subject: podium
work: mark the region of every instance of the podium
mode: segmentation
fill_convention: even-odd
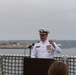
[[[35,58],[26,58],[25,56],[24,61],[24,74],[22,75],[48,75],[48,70],[50,66],[55,60],[53,59],[49,59]]]

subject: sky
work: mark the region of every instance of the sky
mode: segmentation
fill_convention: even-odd
[[[42,28],[44,28],[50,31],[50,34],[48,35],[48,39],[65,40],[76,40],[76,0],[0,0],[0,40],[38,40],[39,38],[39,34],[38,30]]]

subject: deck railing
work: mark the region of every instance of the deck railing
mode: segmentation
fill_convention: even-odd
[[[23,75],[23,60],[24,56],[18,55],[4,55],[3,58],[2,62],[3,60],[2,67],[3,75]]]

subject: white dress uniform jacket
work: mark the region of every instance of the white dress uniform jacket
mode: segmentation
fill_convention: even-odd
[[[57,45],[54,41],[55,48],[52,46],[48,40],[44,41],[46,42],[39,41],[41,42],[35,44],[33,47],[32,51],[31,52],[31,58],[53,58],[55,50],[57,53],[61,53],[61,48],[57,46]]]

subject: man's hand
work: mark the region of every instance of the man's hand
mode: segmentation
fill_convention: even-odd
[[[50,44],[52,44],[52,45],[55,49],[55,46],[53,40],[49,40]]]

